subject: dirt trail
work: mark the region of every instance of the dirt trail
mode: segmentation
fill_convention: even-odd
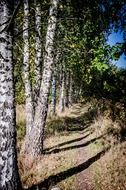
[[[76,179],[76,186],[77,190],[91,190],[95,189],[93,187],[93,185],[91,181],[91,174],[90,167],[77,174]],[[88,149],[88,145],[87,147],[83,147],[78,150],[77,153],[77,164],[79,165],[86,162],[90,157],[91,156],[89,151]],[[90,141],[90,137],[88,137],[80,142],[83,144],[84,144],[89,141]]]
[[[84,164],[94,156],[89,149],[90,143],[93,142],[93,138],[95,142],[98,138],[95,138],[95,136],[92,131],[91,125],[93,118],[90,118],[89,107],[90,106],[82,106],[82,107],[79,105],[72,109],[75,111],[70,112],[69,115],[70,116],[77,118],[81,118],[81,120],[78,120],[78,125],[79,125],[81,121],[82,125],[81,127],[84,128],[80,133],[80,140],[81,138],[83,139],[78,142],[76,142],[76,146],[81,147],[82,145],[82,148],[77,149],[77,164],[78,166],[82,165],[82,168]],[[76,174],[76,189],[79,190],[94,190],[93,184],[91,178],[91,171],[90,167],[87,167],[87,169],[85,169],[80,172]],[[84,139],[83,136],[86,136]],[[93,164],[92,162],[91,164]],[[94,161],[95,163],[95,160]],[[90,163],[89,164],[90,166]]]
[[[96,137],[94,131],[93,133],[92,124],[94,120],[94,116],[90,107],[90,105],[86,105],[76,104],[64,114],[60,115],[60,119],[56,120],[55,123],[59,122],[61,125],[61,121],[67,128],[69,132],[55,136],[50,137],[46,139],[45,155],[40,158],[26,175],[26,172],[22,177],[24,181],[24,185],[32,187],[28,190],[35,190],[36,188],[41,189],[44,187],[46,190],[53,186],[58,186],[62,189],[69,190],[94,190],[91,177],[92,174],[90,166],[94,165],[96,161],[100,159],[102,152],[101,150],[91,151],[91,146],[98,141],[99,141],[100,137]],[[29,178],[29,176],[32,176],[31,180],[35,185],[31,186],[29,183],[29,181],[25,181],[25,177]],[[35,183],[38,182],[38,184]]]

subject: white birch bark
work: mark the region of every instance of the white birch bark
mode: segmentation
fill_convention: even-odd
[[[53,72],[52,81],[52,92],[51,97],[52,95],[51,109],[51,114],[52,116],[56,115],[56,67],[55,67]]]
[[[72,105],[73,103],[73,86],[72,75],[70,71],[69,76],[69,105],[73,106]]]
[[[47,115],[48,107],[48,98],[49,94],[50,86],[52,71],[54,60],[54,41],[56,29],[57,21],[57,16],[58,6],[59,0],[52,0],[51,3],[51,7],[50,7],[48,24],[46,37],[45,52],[44,60],[43,73],[41,85],[40,90],[40,94],[35,112],[34,124],[32,130],[31,129],[31,134],[29,137],[29,139],[26,144],[26,152],[31,155],[33,156],[37,156],[41,154],[43,151],[44,130]]]
[[[51,107],[51,114],[52,116],[56,115],[56,106],[57,92],[57,65],[59,60],[60,54],[59,50],[58,52],[57,50],[57,54],[54,61],[53,71],[52,80],[52,91],[51,98],[52,96]]]
[[[69,107],[69,102],[70,104],[69,100],[70,86],[70,72],[67,71],[66,74],[65,89],[65,105],[68,109]]]
[[[0,1],[0,189],[3,190],[16,190],[20,189],[20,183],[17,164],[16,145],[16,132],[15,128],[16,124],[15,119],[15,115],[14,94],[14,86],[13,65],[12,54],[13,56],[12,49],[13,48],[12,41],[12,31],[11,33],[12,26],[9,27],[9,30],[3,30],[7,27],[8,22],[12,15],[12,10],[14,1],[11,1],[11,4],[6,1],[1,0],[3,1]],[[2,23],[7,23],[5,24]]]
[[[37,102],[37,98],[39,95],[40,86],[41,80],[41,73],[42,65],[41,67],[42,57],[42,41],[41,26],[41,5],[39,1],[35,0],[34,0],[35,10],[35,31],[36,35],[35,36],[35,81],[34,94],[34,98],[35,102]]]
[[[60,76],[60,93],[59,106],[59,110],[61,113],[64,112],[65,108],[65,74],[63,66],[62,65]]]
[[[32,89],[31,84],[29,78],[29,73],[30,69],[29,64],[29,34],[28,30],[29,24],[29,7],[28,0],[24,0],[24,15],[23,32],[24,49],[23,62],[23,70],[22,75],[23,73],[23,78],[25,89],[25,107],[26,123],[26,139],[29,134],[31,130],[33,124],[34,114],[33,100],[32,93]]]

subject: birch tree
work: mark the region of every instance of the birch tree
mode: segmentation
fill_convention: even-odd
[[[39,94],[41,79],[41,70],[42,64],[41,66],[42,58],[42,41],[41,26],[41,5],[39,1],[35,0],[34,0],[35,12],[35,81],[34,94],[34,98],[35,102],[37,101],[37,97]]]
[[[51,114],[52,116],[56,115],[56,88],[57,84],[56,77],[57,79],[56,65],[54,65],[54,69],[52,79],[52,91],[51,98],[52,96],[51,109]]]
[[[69,74],[69,105],[72,106],[73,102],[73,84],[72,75],[70,71]]]
[[[69,108],[70,100],[69,99],[70,95],[69,97],[70,89],[70,71],[66,71],[66,77],[65,90],[65,105],[68,109]]]
[[[64,112],[65,108],[65,74],[63,65],[61,65],[60,81],[60,91],[59,106],[59,110],[61,113]]]
[[[33,124],[34,114],[33,100],[32,89],[29,77],[29,73],[30,69],[29,64],[29,33],[28,29],[29,25],[29,5],[28,0],[24,0],[24,13],[23,30],[23,37],[24,47],[23,64],[23,70],[22,75],[23,73],[23,78],[25,89],[25,107],[26,123],[26,137],[29,134]]]
[[[41,154],[43,152],[43,148],[44,132],[45,124],[47,116],[48,106],[48,99],[49,95],[51,78],[53,65],[54,63],[54,42],[56,30],[57,22],[57,16],[59,0],[52,0],[50,9],[49,14],[48,24],[46,37],[45,52],[44,60],[43,71],[42,80],[40,90],[40,96],[39,96],[37,105],[35,111],[35,115],[33,127],[31,130],[29,137],[29,139],[27,140],[25,148],[26,152],[27,153],[33,156],[37,156]]]
[[[0,3],[0,189],[3,190],[16,190],[20,189],[20,182],[19,178],[17,162],[16,145],[15,115],[14,96],[14,86],[13,65],[13,55],[12,50],[13,46],[12,41],[12,30],[13,26],[8,24],[13,15],[12,8],[13,10],[13,5],[14,1],[7,1],[1,0]]]
[[[57,77],[58,73],[58,62],[60,57],[60,53],[58,49],[57,52],[55,53],[57,53],[55,57],[53,68],[52,81],[52,91],[51,98],[52,96],[51,107],[51,112],[52,116],[56,115],[56,108],[57,94],[57,79],[58,75]]]

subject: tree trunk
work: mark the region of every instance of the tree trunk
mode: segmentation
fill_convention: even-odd
[[[46,120],[47,116],[48,106],[48,99],[50,88],[50,86],[52,71],[54,60],[54,41],[56,29],[57,19],[57,13],[59,0],[52,0],[52,4],[50,8],[48,24],[46,37],[45,54],[44,60],[43,73],[41,85],[40,90],[40,94],[35,112],[34,124],[32,130],[31,129],[31,134],[27,142],[27,153],[35,157],[41,154],[42,154],[43,150],[44,130]]]
[[[59,106],[59,110],[61,113],[64,112],[65,106],[65,75],[63,67],[62,68],[60,78],[60,93]]]
[[[70,72],[66,72],[66,76],[65,89],[65,105],[68,109],[70,104],[69,98],[70,88]]]
[[[41,26],[41,6],[39,1],[35,0],[34,0],[35,10],[35,30],[36,34],[35,39],[35,53],[36,51],[35,58],[35,80],[34,95],[34,100],[36,104],[37,102],[37,98],[39,95],[40,86],[41,80],[41,71],[42,67],[41,69],[42,65],[41,67],[42,57],[42,43],[41,39],[42,41]]]
[[[12,9],[14,1],[11,1],[11,4],[7,1],[2,0],[0,3],[0,26],[1,24],[0,31],[0,190],[19,190],[20,188],[20,181],[18,171],[17,161],[16,146],[16,131],[15,127],[16,125],[15,116],[14,95],[14,78],[13,74],[14,74],[13,70],[12,49],[13,48],[12,41],[12,26],[9,26],[9,28],[7,31],[6,29],[8,22],[12,15]]]
[[[29,34],[28,30],[29,24],[29,7],[28,0],[24,0],[24,16],[23,33],[24,49],[23,66],[23,78],[25,89],[25,108],[26,124],[26,139],[29,134],[31,130],[33,124],[34,114],[33,99],[32,94],[32,90],[31,83],[29,79],[29,73],[30,69],[29,64]]]
[[[52,92],[51,97],[52,95],[51,109],[51,114],[52,116],[56,115],[56,65],[53,72],[52,81]]]
[[[57,51],[57,54],[54,61],[53,73],[52,80],[52,95],[51,110],[51,114],[52,116],[56,115],[56,101],[57,95],[56,97],[57,93],[56,95],[57,91],[57,66],[59,59],[60,53],[61,52]]]
[[[72,107],[73,101],[73,86],[72,75],[70,71],[69,73],[69,105],[71,105]]]

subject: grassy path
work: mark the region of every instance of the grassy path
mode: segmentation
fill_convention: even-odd
[[[59,123],[64,125],[66,130],[53,136],[49,137],[45,141],[45,154],[37,159],[33,162],[26,165],[22,162],[20,169],[23,183],[25,188],[31,190],[37,189],[45,188],[45,190],[49,189],[53,186],[57,186],[64,190],[94,190],[93,186],[91,182],[91,176],[90,167],[100,158],[103,153],[100,149],[95,151],[91,152],[92,144],[96,143],[100,140],[101,136],[95,136],[92,128],[93,116],[91,111],[89,111],[89,106],[83,106],[78,104],[68,110],[63,114],[53,120],[54,125],[55,124]],[[23,156],[21,156],[20,160],[23,160]],[[31,188],[27,187],[31,186]]]

